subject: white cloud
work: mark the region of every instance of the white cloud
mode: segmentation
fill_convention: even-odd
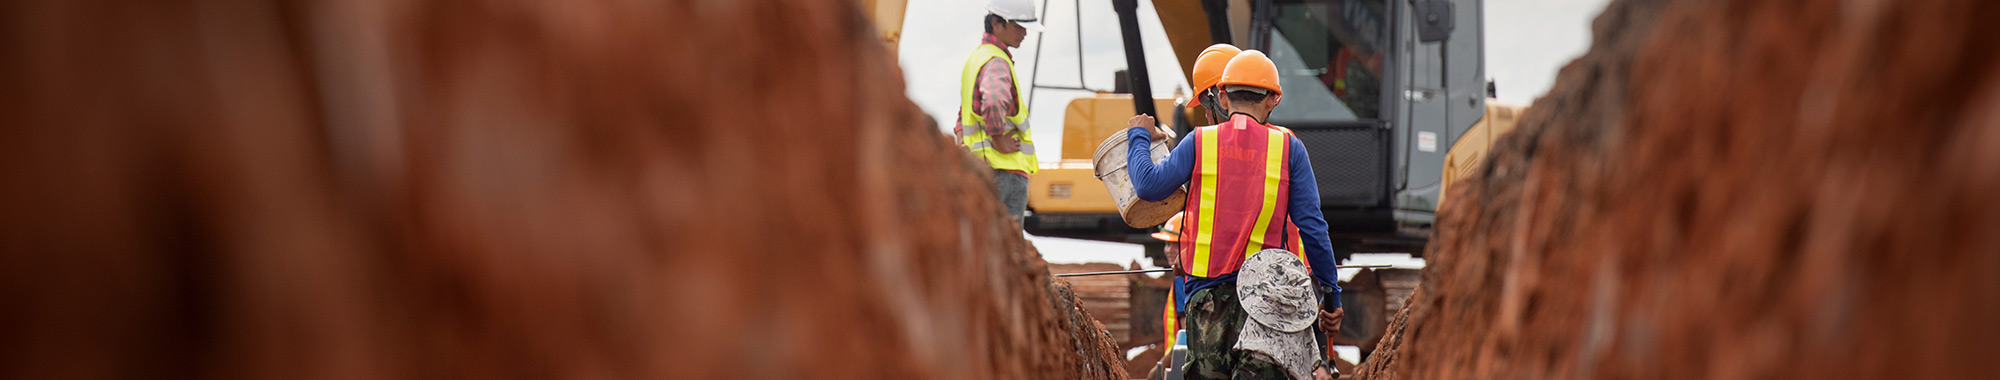
[[[1495,80],[1500,101],[1507,103],[1525,105],[1546,92],[1561,67],[1586,51],[1590,40],[1590,23],[1604,8],[1609,0],[1490,0],[1485,3],[1486,63],[1490,79]]]

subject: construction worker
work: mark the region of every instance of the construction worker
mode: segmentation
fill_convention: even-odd
[[[1165,243],[1164,251],[1169,267],[1173,269],[1169,274],[1172,284],[1169,295],[1170,299],[1165,303],[1162,316],[1164,337],[1164,351],[1171,352],[1176,344],[1176,333],[1181,329],[1180,320],[1180,311],[1184,310],[1186,298],[1185,293],[1186,277],[1181,274],[1178,258],[1180,251],[1179,243],[1182,220],[1185,213],[1177,213],[1150,236]],[[1161,378],[1155,376],[1164,376],[1166,366],[1171,365],[1172,355],[1163,355],[1158,366],[1153,369],[1153,376],[1147,378]]]
[[[1228,120],[1230,113],[1219,100],[1223,94],[1221,87],[1216,85],[1221,79],[1222,73],[1229,61],[1243,51],[1231,44],[1215,44],[1204,49],[1198,56],[1192,72],[1192,79],[1195,86],[1195,97],[1188,103],[1189,107],[1199,106],[1207,111],[1208,120],[1215,121]],[[1302,247],[1296,238],[1285,249],[1291,252],[1302,253]],[[1286,227],[1287,231],[1294,236],[1298,236],[1297,227],[1288,221]],[[1287,128],[1272,126],[1289,133]]]
[[[1304,144],[1287,130],[1265,123],[1271,111],[1283,98],[1276,65],[1262,52],[1248,49],[1230,59],[1217,83],[1224,91],[1218,102],[1231,112],[1229,119],[1220,125],[1199,128],[1181,141],[1158,165],[1141,159],[1129,162],[1128,171],[1138,196],[1146,200],[1163,200],[1185,184],[1190,192],[1182,224],[1180,263],[1189,277],[1184,326],[1188,332],[1189,362],[1185,370],[1190,379],[1287,377],[1284,363],[1259,362],[1232,349],[1248,316],[1237,298],[1236,273],[1248,257],[1262,250],[1285,248],[1293,239],[1301,242],[1319,302],[1317,324],[1324,333],[1336,335],[1343,313],[1340,308],[1335,259],[1319,204],[1316,184]],[[1152,117],[1140,114],[1128,120],[1129,157],[1150,157],[1150,141],[1166,137]],[[1299,227],[1296,235],[1284,227],[1286,220]]]
[[[1168,243],[1163,250],[1171,269],[1172,285],[1170,293],[1171,299],[1165,304],[1166,310],[1162,313],[1166,336],[1165,344],[1170,350],[1174,343],[1174,333],[1180,329],[1179,320],[1179,311],[1185,309],[1186,295],[1185,289],[1186,278],[1182,273],[1178,259],[1180,252],[1180,234],[1183,217],[1185,212],[1174,215],[1151,236],[1156,239]]]
[[[1032,0],[990,0],[984,20],[985,33],[980,45],[973,50],[962,70],[961,102],[955,133],[963,145],[993,169],[995,192],[1017,223],[1024,217],[1027,201],[1028,176],[1039,170],[1028,119],[1027,106],[1021,102],[1021,93],[1011,54],[1008,49],[1020,46],[1037,17]]]

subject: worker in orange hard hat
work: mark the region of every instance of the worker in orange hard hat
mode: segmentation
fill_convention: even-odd
[[[1180,246],[1177,262],[1187,277],[1188,299],[1183,307],[1189,353],[1185,376],[1190,379],[1230,378],[1242,368],[1259,368],[1256,373],[1272,373],[1294,364],[1250,355],[1234,348],[1249,316],[1237,296],[1237,273],[1252,254],[1266,250],[1286,250],[1297,240],[1309,269],[1319,306],[1317,324],[1325,334],[1337,333],[1341,315],[1334,254],[1327,236],[1327,224],[1319,208],[1319,196],[1305,145],[1287,129],[1268,124],[1271,111],[1284,99],[1277,66],[1262,51],[1246,50],[1229,59],[1215,85],[1223,92],[1215,101],[1231,112],[1228,120],[1219,125],[1200,128],[1187,136],[1160,162],[1130,161],[1127,169],[1139,199],[1163,200],[1185,184],[1189,199],[1176,236]],[[1151,157],[1150,141],[1166,137],[1151,116],[1139,115],[1128,120],[1129,157]]]
[[[1195,86],[1196,96],[1187,106],[1199,106],[1208,111],[1206,116],[1209,120],[1218,122],[1228,119],[1230,114],[1222,100],[1224,93],[1218,84],[1228,63],[1243,51],[1231,44],[1215,44],[1206,48],[1197,56],[1191,78]],[[1293,240],[1287,250],[1297,253],[1304,253],[1297,240]],[[1287,222],[1286,230],[1293,235],[1297,236],[1297,227]],[[1282,127],[1272,126],[1288,133],[1291,131]]]
[[[1185,212],[1175,214],[1166,223],[1159,227],[1159,231],[1151,235],[1154,238],[1169,243],[1165,246],[1164,251],[1169,267],[1173,269],[1172,274],[1176,276],[1175,280],[1175,302],[1168,303],[1169,310],[1179,310],[1175,304],[1185,302],[1185,296],[1180,292],[1183,282],[1181,276],[1182,272],[1179,261],[1180,249],[1180,233],[1183,229],[1182,223]],[[1168,334],[1172,334],[1174,325],[1169,322]]]
[[[1164,224],[1159,227],[1159,231],[1155,232],[1151,236],[1159,240],[1166,242],[1179,242],[1180,230],[1179,223],[1182,219],[1184,213],[1178,213],[1173,216]],[[1174,259],[1170,254],[1168,257],[1170,264]]]
[[[1215,85],[1220,79],[1223,70],[1229,61],[1241,52],[1240,48],[1227,44],[1215,44],[1205,49],[1197,56],[1192,73],[1192,82],[1195,87],[1195,96],[1187,105],[1191,107],[1200,106],[1207,110],[1206,115],[1211,122],[1226,120],[1229,114],[1218,101],[1221,92]]]

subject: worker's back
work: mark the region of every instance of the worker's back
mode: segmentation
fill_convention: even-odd
[[[1196,163],[1189,183],[1190,197],[1184,222],[1192,237],[1183,239],[1182,259],[1191,275],[1205,277],[1233,273],[1250,253],[1269,248],[1285,248],[1286,242],[1297,239],[1287,227],[1290,194],[1289,157],[1292,136],[1282,130],[1265,126],[1246,115],[1239,115],[1222,125],[1200,128],[1193,133]]]

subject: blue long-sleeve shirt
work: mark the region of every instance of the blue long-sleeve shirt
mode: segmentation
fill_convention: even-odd
[[[1289,138],[1290,155],[1288,215],[1291,221],[1300,231],[1305,256],[1312,269],[1312,277],[1322,286],[1333,291],[1322,300],[1323,308],[1340,307],[1337,264],[1327,233],[1327,224],[1319,207],[1319,196],[1309,157],[1301,141],[1293,136]],[[1158,164],[1142,159],[1128,161],[1127,168],[1138,197],[1149,202],[1167,198],[1191,179],[1195,167],[1193,137],[1181,139],[1177,147],[1170,152],[1165,160]],[[1151,134],[1146,128],[1136,127],[1128,129],[1129,146],[1128,157],[1150,157]],[[1190,278],[1185,294],[1216,285],[1236,281],[1235,273],[1207,278]]]

